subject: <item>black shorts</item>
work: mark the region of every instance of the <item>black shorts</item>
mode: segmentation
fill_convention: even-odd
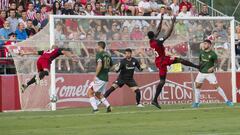
[[[138,86],[135,80],[133,79],[127,79],[129,80],[119,78],[113,83],[116,84],[121,88],[125,83],[128,87],[134,87]]]

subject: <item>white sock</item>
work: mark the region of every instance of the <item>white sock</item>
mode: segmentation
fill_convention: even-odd
[[[110,105],[106,98],[102,98],[101,101],[106,107],[109,107]]]
[[[200,95],[201,97],[200,92],[200,90],[196,88],[195,88],[194,92],[195,96],[195,103],[199,103],[200,101]]]
[[[94,110],[98,109],[96,102],[96,101],[95,97],[90,97],[89,99],[90,103]]]
[[[222,88],[220,87],[217,88],[218,93],[222,96],[225,102],[229,101],[228,100]]]

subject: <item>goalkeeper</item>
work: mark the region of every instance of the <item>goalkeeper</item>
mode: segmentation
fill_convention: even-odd
[[[119,87],[121,88],[125,83],[128,87],[134,91],[136,95],[136,99],[137,107],[144,107],[140,102],[141,97],[140,90],[136,82],[133,77],[135,68],[137,67],[141,72],[145,67],[139,65],[141,64],[136,59],[132,57],[132,50],[128,48],[128,49],[125,50],[125,58],[121,60],[119,65],[117,66],[116,67],[116,72],[119,72],[120,70],[120,73],[117,80],[113,83],[109,90],[108,89],[104,95],[105,99],[106,98],[114,91]]]

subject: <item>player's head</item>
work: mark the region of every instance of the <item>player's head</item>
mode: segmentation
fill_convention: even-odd
[[[126,48],[128,49],[125,49],[125,57],[128,59],[132,57],[132,50],[130,48]]]
[[[147,34],[149,39],[154,39],[155,35],[153,31],[149,31]]]
[[[104,50],[106,46],[105,42],[101,41],[100,41],[96,44],[98,44],[98,49],[97,47],[98,51],[100,51]]]
[[[204,44],[203,49],[205,50],[209,50],[211,47],[212,43],[209,39],[205,39],[207,40],[204,40]]]

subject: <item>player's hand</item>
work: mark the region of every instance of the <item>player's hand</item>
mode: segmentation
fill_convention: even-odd
[[[212,67],[208,69],[208,73],[213,73],[214,71],[214,67]]]

